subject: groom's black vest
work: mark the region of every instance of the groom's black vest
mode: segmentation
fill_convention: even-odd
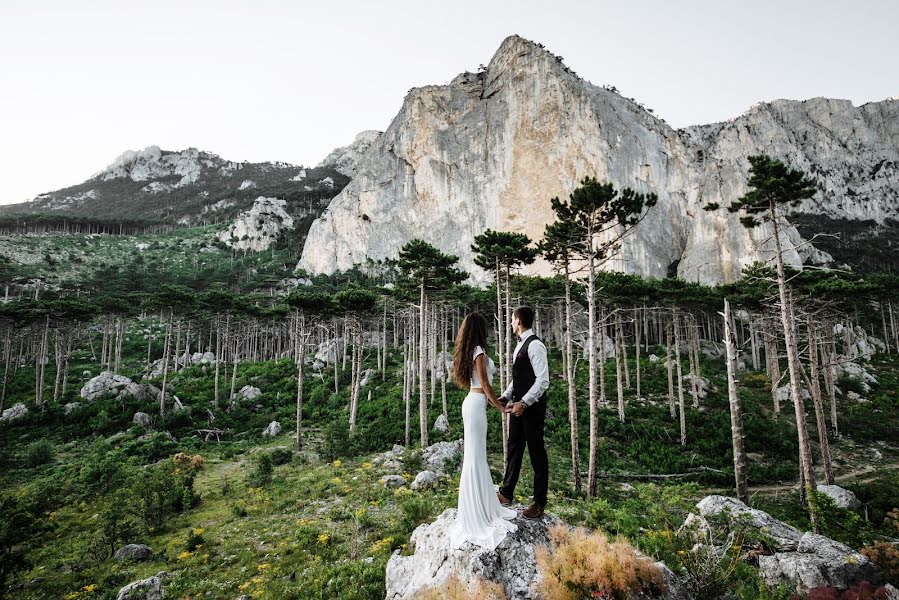
[[[532,334],[523,342],[517,356],[513,362],[512,368],[513,398],[514,401],[520,401],[524,395],[532,387],[536,380],[536,376],[528,354],[528,347],[530,343],[538,339],[536,335]],[[538,398],[537,402],[545,401],[546,391]]]

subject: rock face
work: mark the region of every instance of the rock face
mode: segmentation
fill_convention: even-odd
[[[217,238],[230,247],[243,250],[262,251],[267,249],[280,236],[283,231],[294,229],[294,218],[285,210],[286,200],[259,196],[249,210],[240,213],[228,229],[218,233]]]
[[[386,569],[386,600],[412,599],[419,591],[431,586],[438,586],[455,574],[464,582],[479,577],[502,584],[509,600],[535,597],[533,586],[538,580],[535,549],[539,545],[549,544],[548,528],[558,521],[549,514],[539,520],[530,521],[519,516],[515,520],[517,531],[509,533],[500,545],[493,551],[485,551],[479,547],[470,545],[460,550],[448,549],[448,529],[456,518],[456,509],[447,509],[432,523],[418,526],[410,538],[410,545],[416,546],[414,555],[406,557],[400,556],[398,551],[389,559]]]
[[[475,236],[488,228],[519,232],[539,241],[552,217],[550,198],[566,196],[588,175],[642,192],[657,192],[659,201],[607,268],[663,278],[675,264],[680,277],[705,283],[736,280],[743,267],[755,261],[772,260],[769,224],[747,231],[734,213],[702,210],[701,205],[717,203],[724,207],[747,191],[748,154],[771,153],[819,178],[823,190],[799,209],[836,218],[895,218],[899,211],[899,102],[891,100],[855,107],[847,101],[816,98],[804,102],[783,100],[757,105],[744,115],[726,122],[676,131],[635,102],[577,77],[557,57],[534,43],[514,35],[504,40],[483,73],[463,72],[448,84],[412,88],[388,129],[375,141],[359,163],[354,177],[311,228],[298,267],[317,274],[342,270],[368,259],[394,258],[404,243],[418,237],[458,257],[475,281],[489,281],[489,274],[475,267],[470,246]],[[830,257],[807,245],[797,249],[801,239],[795,228],[785,222],[785,261],[791,265],[826,262]],[[539,260],[524,272],[549,274],[549,265]]]
[[[877,584],[880,573],[867,557],[847,546],[824,536],[808,532],[803,533],[759,510],[753,509],[736,499],[722,496],[708,496],[697,504],[703,518],[724,515],[730,520],[745,519],[748,526],[755,529],[771,542],[775,553],[758,557],[760,574],[769,586],[773,586],[783,581],[792,582],[800,593],[806,593],[813,587],[828,586],[843,589],[865,580]]]
[[[375,130],[366,130],[357,134],[354,140],[350,145],[334,149],[316,168],[329,167],[351,178],[356,175],[358,165],[368,150],[377,140],[383,133]]]

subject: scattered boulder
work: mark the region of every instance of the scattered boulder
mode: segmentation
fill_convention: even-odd
[[[261,396],[261,392],[260,388],[248,385],[244,385],[235,395],[236,398],[242,400],[254,400],[260,396]]]
[[[0,421],[11,421],[25,416],[28,412],[27,407],[22,403],[17,403],[12,406],[4,410],[0,416]]]
[[[796,551],[803,533],[797,529],[778,520],[763,511],[749,507],[742,502],[734,498],[717,495],[710,495],[697,503],[701,516],[707,519],[724,515],[733,520],[737,519],[744,520],[749,527],[763,532],[770,540],[774,548],[779,551]]]
[[[148,559],[152,554],[152,550],[147,545],[141,544],[127,544],[115,552],[114,557],[115,560],[128,560],[143,561]]]
[[[277,421],[271,421],[262,433],[263,436],[270,437],[274,437],[278,435],[281,431],[281,424]]]
[[[788,383],[777,388],[775,393],[780,403],[788,403],[792,402],[791,391],[791,385]],[[811,400],[810,392],[804,386],[800,386],[800,392],[803,400]]]
[[[796,586],[799,593],[806,593],[814,587],[829,586],[840,589],[846,589],[852,584],[867,581],[874,583],[879,582],[879,574],[876,568],[867,557],[840,543],[821,535],[808,532],[801,537],[797,552],[778,552],[768,556],[759,556],[759,564],[760,574],[769,586],[773,586],[785,580],[793,582]]]
[[[432,471],[426,470],[418,473],[416,476],[410,487],[414,490],[424,489],[425,488],[430,487],[436,484],[438,480],[438,475]]]
[[[441,433],[445,433],[449,430],[449,425],[447,416],[441,413],[436,420],[433,427],[433,431]]]
[[[71,402],[64,405],[63,411],[65,416],[71,415],[74,411],[80,407],[80,402]]]
[[[461,438],[452,442],[438,442],[423,449],[421,457],[428,469],[441,474],[449,474],[447,473],[461,469],[462,456],[464,445],[463,439]]]
[[[374,370],[370,368],[364,370],[364,372],[359,383],[360,387],[365,387],[369,383],[369,379],[372,374]]]
[[[137,383],[125,376],[117,374],[111,371],[104,371],[87,382],[80,391],[80,396],[86,400],[93,401],[105,396],[114,394],[117,400],[125,396],[130,396],[145,402],[158,402],[161,394],[161,389],[151,384],[143,384]],[[180,410],[184,408],[178,397],[166,391],[166,402],[174,402],[174,410]]]
[[[315,361],[325,364],[331,364],[337,362],[337,357],[340,339],[332,339],[320,343],[317,351],[314,356]]]
[[[446,351],[441,351],[436,355],[435,376],[438,381],[443,380],[445,376],[450,376],[453,368],[453,355]]]
[[[149,427],[151,423],[151,418],[149,414],[144,412],[136,412],[133,417],[132,423],[141,425],[145,427]]]
[[[853,492],[836,485],[817,484],[817,490],[831,498],[836,506],[840,508],[856,509],[861,507],[861,503]]]
[[[654,363],[659,362],[660,358],[656,355],[654,354],[650,354],[648,358],[649,362]]]
[[[87,381],[80,391],[80,396],[85,399],[90,401],[94,401],[107,394],[114,393],[117,395],[126,385],[132,382],[130,378],[115,373],[111,371],[103,371],[98,375]]]
[[[402,476],[396,475],[386,475],[380,479],[385,488],[397,488],[401,487],[405,485],[405,480]]]
[[[688,373],[688,374],[682,376],[683,386],[684,384],[684,390],[686,394],[692,394],[692,382],[691,378],[696,380],[697,387],[697,394],[700,399],[706,398],[712,387],[708,379]]]
[[[120,589],[115,600],[162,600],[164,596],[163,585],[163,579],[169,575],[163,571],[156,575],[146,579],[131,583]]]

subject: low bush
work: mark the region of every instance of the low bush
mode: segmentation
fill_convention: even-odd
[[[639,593],[660,594],[665,592],[665,582],[661,571],[650,558],[638,556],[631,544],[624,537],[612,542],[602,531],[591,532],[582,528],[571,529],[558,525],[550,529],[551,547],[537,547],[537,567],[543,575],[540,585],[540,591],[547,600],[574,600],[584,598],[602,597],[625,600]]]

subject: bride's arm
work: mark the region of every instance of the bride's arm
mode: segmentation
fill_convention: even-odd
[[[486,354],[479,354],[475,360],[475,366],[481,386],[490,403],[503,413],[504,407],[497,398],[493,389],[489,382],[486,363]]]

